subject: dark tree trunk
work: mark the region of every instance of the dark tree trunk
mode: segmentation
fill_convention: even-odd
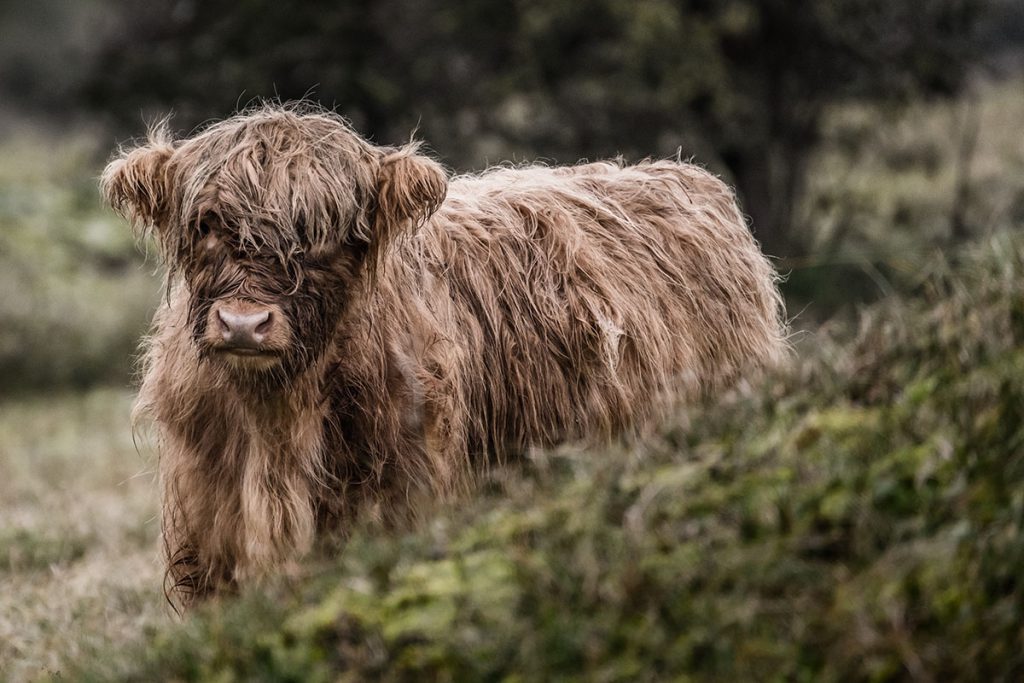
[[[803,152],[776,145],[770,145],[740,152],[724,159],[735,177],[741,209],[749,219],[755,236],[766,253],[774,256],[789,257],[794,235],[794,217],[796,205],[803,191],[806,156]]]
[[[967,215],[971,197],[971,166],[976,153],[980,130],[980,109],[977,103],[977,96],[969,91],[964,101],[960,124],[960,137],[955,164],[955,181],[953,202],[950,218],[951,237],[954,242],[963,242],[970,236],[970,230]]]
[[[777,210],[771,189],[769,162],[767,150],[752,150],[727,160],[735,177],[741,209],[748,218],[755,236],[766,252],[777,255],[782,242],[782,227],[775,217]]]
[[[761,140],[747,139],[746,144],[734,146],[731,153],[723,155],[723,161],[732,173],[736,184],[741,208],[749,219],[755,236],[767,254],[779,257],[790,257],[799,242],[794,219],[797,207],[806,187],[806,175],[810,152],[818,141],[818,132],[821,108],[806,104],[797,111],[783,98],[772,97],[768,105],[768,124]]]

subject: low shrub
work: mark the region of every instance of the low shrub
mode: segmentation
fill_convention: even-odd
[[[312,561],[302,582],[278,582],[208,606],[186,621],[75,672],[86,678],[205,680],[667,680],[1019,680],[1024,673],[1024,262],[1024,241],[1000,236],[951,267],[938,259],[914,299],[886,301],[865,312],[855,333],[837,329],[804,340],[792,365],[756,391],[742,391],[676,417],[653,439],[596,453],[570,448],[536,456],[519,471],[496,473],[480,495],[459,510],[441,510],[417,530],[398,536],[368,526],[359,530],[338,558]]]

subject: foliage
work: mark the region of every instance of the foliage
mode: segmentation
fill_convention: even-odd
[[[5,295],[0,301],[0,394],[55,385],[85,386],[101,382],[128,382],[135,346],[157,295],[158,285],[138,256],[126,226],[100,208],[95,178],[86,170],[97,165],[91,144],[80,138],[48,139],[39,130],[24,130],[2,147],[3,162],[0,166],[0,289]]]
[[[803,235],[808,256],[779,260],[778,267],[787,277],[783,286],[792,312],[799,314],[797,323],[805,326],[886,296],[913,296],[919,272],[935,249],[951,250],[957,242],[957,216],[977,235],[1015,229],[1024,223],[1024,138],[1014,134],[1024,113],[1024,82],[1016,79],[998,83],[976,83],[971,94],[954,102],[918,101],[896,110],[886,106],[851,103],[830,109],[824,120],[825,139],[810,158],[806,195],[798,208],[798,223],[811,228]],[[963,155],[965,140],[970,141],[970,153]]]
[[[674,155],[679,148],[732,174],[761,238],[773,250],[780,247],[801,191],[807,154],[816,142],[825,106],[848,97],[902,101],[912,93],[954,92],[980,49],[972,29],[986,0],[921,0],[917,2],[745,0],[724,2],[649,0],[587,0],[583,2],[454,2],[397,0],[305,3],[300,7],[264,0],[212,0],[200,3],[132,3],[123,20],[129,29],[114,33],[85,89],[95,108],[135,119],[140,106],[156,116],[173,107],[183,127],[223,115],[253,97],[299,98],[310,92],[354,118],[357,127],[385,141],[401,142],[415,126],[449,162],[462,169],[511,158],[549,157],[565,163],[584,157]]]
[[[844,349],[824,337],[808,341],[804,358],[756,392],[738,391],[724,402],[680,415],[653,439],[599,455],[572,449],[536,456],[524,476],[505,473],[464,510],[438,514],[418,531],[398,538],[370,527],[358,531],[338,561],[322,560],[303,583],[274,585],[210,607],[181,627],[160,633],[142,649],[114,655],[75,675],[97,678],[209,680],[659,680],[679,676],[697,680],[1019,680],[1024,673],[1024,586],[1024,281],[1024,241],[999,236],[963,260],[954,271],[940,258],[921,282],[919,300],[885,302],[865,312],[854,341]]]
[[[806,247],[821,260],[858,255],[874,258],[889,254],[901,259],[950,242],[955,230],[952,219],[960,209],[970,224],[989,232],[1024,223],[1024,187],[1020,179],[1024,164],[1024,140],[1012,133],[1024,113],[1024,81],[1016,79],[1002,83],[978,83],[970,94],[953,103],[915,102],[896,112],[883,106],[851,104],[831,109],[824,120],[825,141],[813,155],[807,194],[800,210],[801,221],[812,222],[817,226]],[[965,159],[962,153],[965,144],[971,146]],[[969,181],[967,188],[957,186]]]

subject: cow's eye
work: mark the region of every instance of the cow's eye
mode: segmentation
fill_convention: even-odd
[[[203,220],[196,226],[196,233],[195,248],[201,253],[212,253],[217,247],[219,243],[218,235],[213,229],[213,223],[207,220]]]

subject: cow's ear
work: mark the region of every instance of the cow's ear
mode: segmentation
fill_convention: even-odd
[[[426,222],[442,203],[447,193],[448,178],[444,169],[435,161],[419,153],[419,143],[412,143],[403,147],[386,152],[380,162],[376,186],[376,208],[373,218],[373,239],[381,245],[389,243],[394,237],[411,234]]]
[[[109,163],[102,174],[100,186],[105,201],[122,216],[131,222],[133,228],[140,234],[153,230],[159,231],[166,226],[169,218],[169,161],[174,152],[173,144],[164,136],[151,134],[147,144],[121,150],[116,158]]]

